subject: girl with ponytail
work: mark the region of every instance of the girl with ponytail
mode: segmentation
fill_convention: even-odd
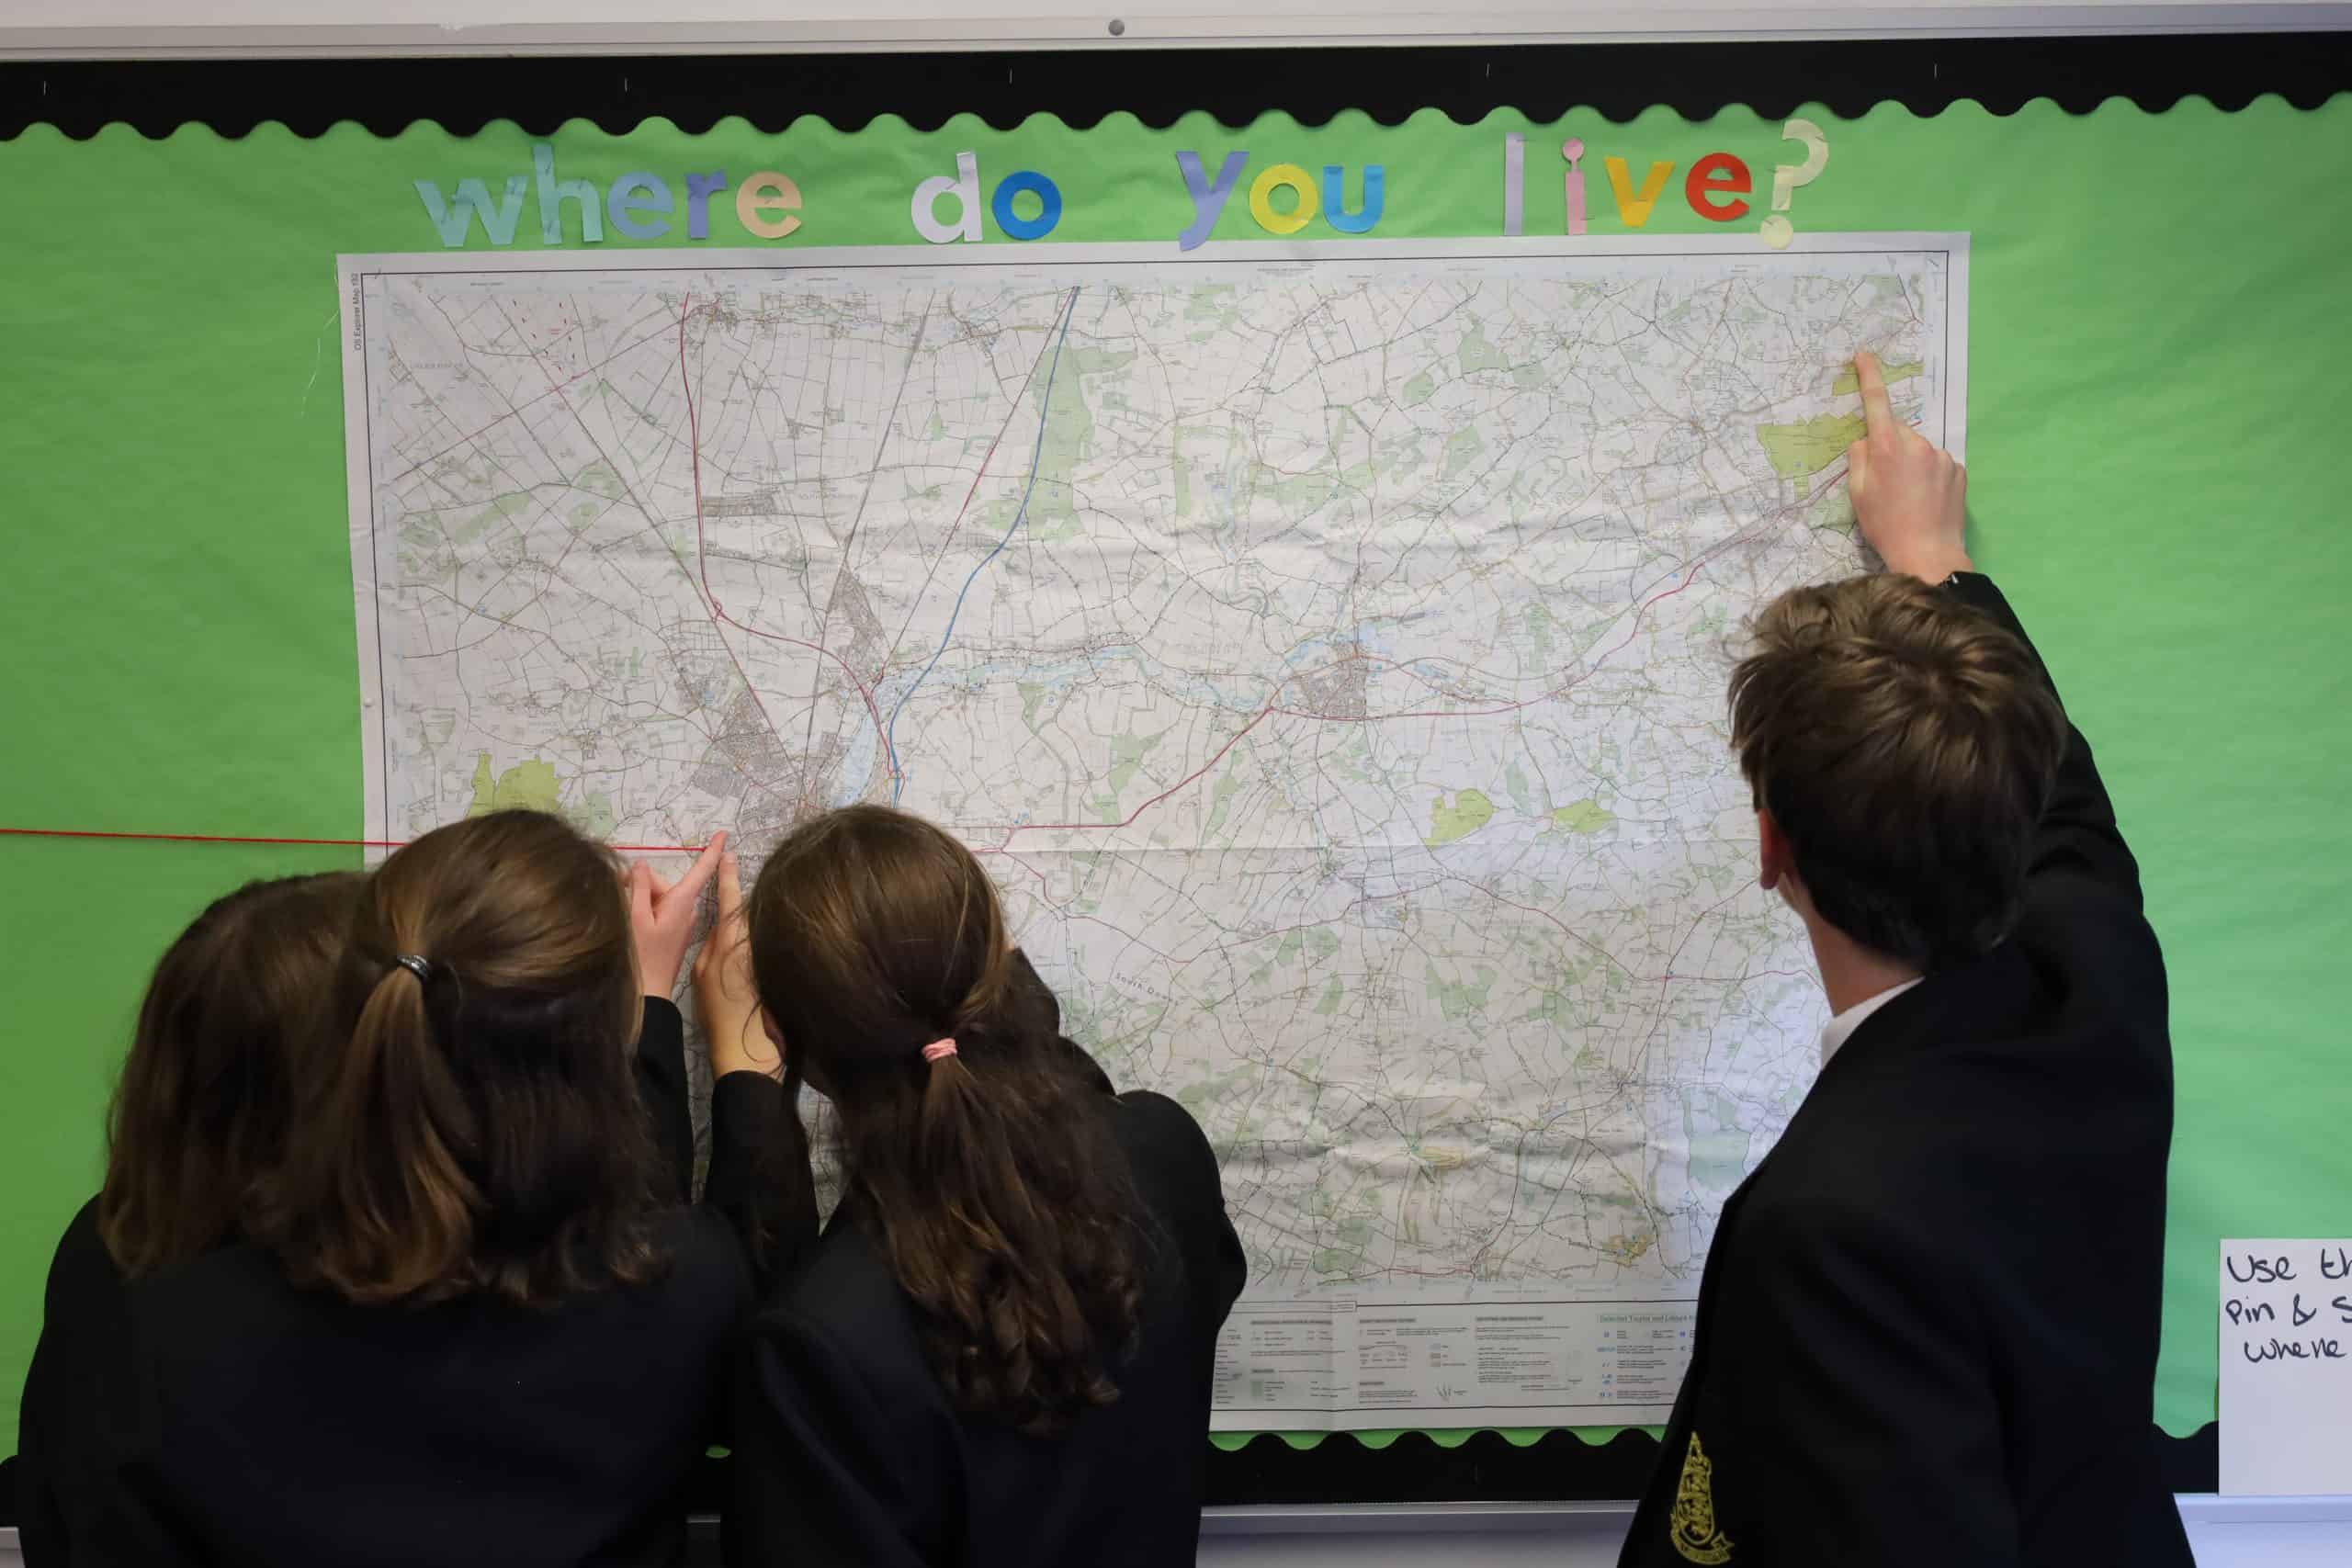
[[[131,1291],[120,1360],[129,1385],[109,1398],[114,1495],[90,1531],[91,1561],[360,1567],[466,1562],[524,1568],[682,1562],[687,1472],[718,1433],[726,1357],[750,1295],[748,1270],[727,1222],[678,1205],[687,1179],[682,1024],[669,1000],[720,842],[673,887],[616,860],[552,815],[502,811],[435,830],[394,852],[363,883],[295,1071],[291,1134],[249,1229],[256,1238],[159,1272]]]
[[[840,1119],[846,1195],[822,1236],[755,1320],[737,1388],[736,1534],[752,1561],[815,1564],[1067,1565],[1190,1563],[1195,1551],[1215,1341],[1245,1272],[1208,1143],[1182,1108],[1154,1093],[1114,1096],[1086,1056],[1059,1036],[1055,999],[1011,944],[995,887],[963,844],[917,818],[861,805],[810,821],[773,852],[746,902],[728,864],[719,871],[719,927],[698,965],[698,998],[720,1067],[734,1042],[773,1041],[781,1050],[786,1106],[803,1080],[830,1099]],[[800,1211],[806,1156],[786,1170],[776,1212]]]

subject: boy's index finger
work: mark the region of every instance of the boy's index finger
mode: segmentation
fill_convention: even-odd
[[[1869,350],[1856,352],[1853,361],[1868,434],[1874,437],[1894,431],[1896,425],[1889,397],[1879,362]]]

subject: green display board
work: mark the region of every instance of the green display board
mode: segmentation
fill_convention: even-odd
[[[984,189],[1016,169],[1047,174],[1065,204],[1052,241],[1176,240],[1195,217],[1175,154],[1302,166],[1382,164],[1381,238],[1500,233],[1504,133],[1527,134],[1526,231],[1561,232],[1560,141],[1584,140],[1591,233],[1628,231],[1600,161],[1671,162],[1648,232],[1754,231],[1777,164],[1803,156],[1777,122],[1736,108],[1695,125],[1660,110],[1620,126],[1593,114],[1538,127],[1510,112],[1467,127],[1430,112],[1389,129],[1351,115],[1312,128],[1275,116],[1238,130],[1197,116],[1156,131],[1123,116],[1081,131],[1042,117],[1003,132],[969,120],[922,134],[888,118],[854,134],[808,119],[771,136],[734,120],[695,137],[656,121],[621,137],[580,125],[537,140],[508,126],[460,140],[425,124],[387,140],[347,127],[307,142],[272,126],[233,142],[196,128],[156,141],[119,128],[83,143],[39,130],[0,145],[8,227],[0,259],[0,612],[8,667],[0,689],[0,828],[334,840],[356,837],[361,793],[334,256],[443,245],[418,180],[449,199],[475,177],[492,207],[544,141],[560,175],[597,186],[649,170],[683,197],[688,170],[776,171],[797,190],[751,216],[791,235],[763,242],[726,197],[709,202],[707,240],[691,239],[682,199],[661,237],[603,245],[913,245],[909,193],[973,150]],[[2352,442],[2342,429],[2352,333],[2342,191],[2352,188],[2352,102],[2302,113],[2273,99],[2225,115],[2197,99],[2157,116],[2119,103],[2077,118],[2042,102],[2004,118],[1964,105],[1927,119],[1889,106],[1850,121],[1815,111],[1831,159],[1787,213],[1804,230],[1966,231],[1973,236],[1969,454],[1977,558],[2017,604],[2100,755],[2170,959],[2178,1096],[2158,1417],[2178,1434],[2213,1416],[2215,1242],[2222,1235],[2342,1235],[2352,1197],[2352,1143],[2339,1130],[2352,841],[2337,805],[2351,750],[2352,660],[2342,633],[2352,587]],[[0,981],[15,1019],[0,1069],[0,1454],[14,1450],[16,1391],[37,1336],[51,1247],[99,1172],[102,1111],[145,973],[164,942],[206,900],[244,878],[356,863],[354,848],[1,836]],[[1702,218],[1683,191],[1692,164],[1721,150],[1753,170],[1755,210],[1735,226]],[[1216,222],[1217,239],[1262,239],[1244,183]],[[543,244],[536,207],[525,205],[511,248]],[[991,219],[984,243],[1018,244]],[[1340,238],[1320,219],[1300,238]]]

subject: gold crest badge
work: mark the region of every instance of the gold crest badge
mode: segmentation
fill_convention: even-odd
[[[1690,1437],[1675,1502],[1668,1519],[1671,1543],[1682,1558],[1696,1564],[1717,1565],[1731,1562],[1735,1543],[1716,1527],[1712,1494],[1712,1462],[1706,1458],[1695,1432]]]

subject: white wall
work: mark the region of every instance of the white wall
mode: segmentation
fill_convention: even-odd
[[[1431,6],[1424,0],[212,0],[199,7],[182,0],[0,0],[0,57],[87,57],[717,51],[816,49],[1102,47],[1281,41],[1495,43],[1628,39],[2008,34],[2352,28],[2352,4],[2340,0],[2079,0],[2048,6],[1989,0],[1480,0],[1466,7]]]

